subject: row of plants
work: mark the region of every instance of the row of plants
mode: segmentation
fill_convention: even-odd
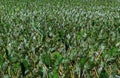
[[[19,0],[18,2],[13,0],[6,2],[0,2],[0,78],[17,78],[22,77],[29,78],[112,78],[116,78],[120,76],[120,15],[119,2],[116,0],[116,2],[108,0],[104,1],[99,1],[90,0],[93,2],[87,1],[79,1],[77,0],[73,1],[65,0],[61,1],[61,0],[57,1],[41,0],[42,1],[37,0],[33,2],[31,1],[25,1]]]

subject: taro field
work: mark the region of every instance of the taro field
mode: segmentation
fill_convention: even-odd
[[[0,78],[120,78],[120,0],[0,0]]]

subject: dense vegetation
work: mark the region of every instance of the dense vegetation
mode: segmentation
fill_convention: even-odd
[[[36,1],[28,0],[7,0],[3,1],[1,0],[0,3],[0,78],[17,78],[21,77],[30,78],[116,78],[120,76],[120,8],[120,4],[119,0],[81,0],[34,0]]]

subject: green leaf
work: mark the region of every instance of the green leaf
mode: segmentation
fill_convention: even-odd
[[[56,60],[55,61],[56,66],[57,65],[61,62],[63,58],[59,52],[56,52],[52,53],[52,59]]]
[[[18,61],[18,57],[14,56],[16,57],[12,57],[11,56],[10,61],[14,63],[14,62]]]
[[[80,67],[83,67],[88,60],[88,58],[86,57],[82,57],[84,58],[81,58],[79,65],[80,63]]]
[[[43,56],[43,61],[44,59],[45,64],[49,66],[51,63],[50,55],[48,54],[47,54]]]
[[[54,69],[53,74],[53,78],[59,78],[59,75],[57,69]]]
[[[111,57],[116,56],[120,54],[120,52],[118,52],[118,48],[112,48],[110,52],[110,55]]]
[[[4,59],[2,55],[0,55],[0,66],[4,63]]]
[[[24,59],[23,58],[22,62],[25,68],[26,71],[28,68],[28,64],[26,60]]]
[[[105,71],[107,70],[104,70],[100,73],[99,78],[109,78],[109,76],[107,72]]]

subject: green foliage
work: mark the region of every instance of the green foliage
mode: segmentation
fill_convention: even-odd
[[[119,6],[120,2],[117,0],[33,0],[35,1],[29,0],[8,0],[10,1],[5,0],[0,2],[0,78],[23,78],[21,77],[28,78],[115,78],[115,76],[120,76],[120,11]]]

